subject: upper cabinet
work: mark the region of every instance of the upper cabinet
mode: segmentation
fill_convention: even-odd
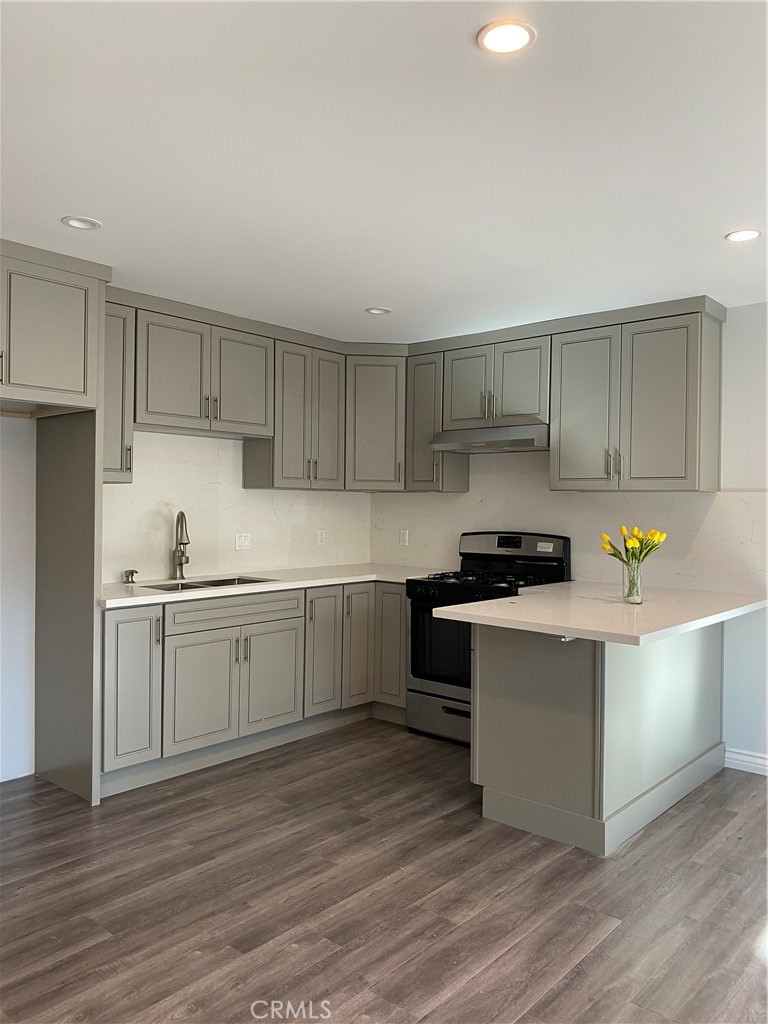
[[[136,425],[173,431],[232,434],[239,436],[270,436],[273,431],[273,341],[268,339],[173,316],[139,310],[137,317],[136,363]]]
[[[279,340],[275,346],[275,389],[274,442],[249,441],[243,447],[243,486],[247,488],[344,489],[344,421],[345,357],[336,353],[313,349]]]
[[[552,407],[550,485],[553,489],[589,490],[716,491],[719,477],[720,323],[705,314],[696,313],[558,335],[553,340]]]
[[[457,349],[445,352],[443,429],[448,430],[545,423],[549,421],[550,337],[546,336],[472,348]]]
[[[404,489],[406,360],[401,356],[349,356],[347,363],[346,489],[353,490],[383,491]]]
[[[104,482],[131,482],[132,476],[133,419],[134,413],[135,309],[107,302],[105,321],[104,372],[104,413],[103,476]]]
[[[0,347],[0,398],[42,404],[81,408],[96,408],[98,393],[98,348],[104,313],[104,284],[97,279],[4,256],[2,263],[3,338]]]
[[[442,430],[443,390],[443,352],[407,358],[406,414],[406,491],[419,491],[467,492],[469,488],[469,456],[465,454],[436,452],[431,449],[430,442],[436,433]]]

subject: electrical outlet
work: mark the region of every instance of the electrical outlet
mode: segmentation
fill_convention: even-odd
[[[326,531],[323,529],[317,529],[317,546],[324,546],[326,543]]]
[[[409,546],[409,533],[408,529],[400,529],[399,534],[399,542],[400,546]]]
[[[237,532],[235,536],[235,550],[239,551],[242,550],[251,550],[251,534],[248,532]]]

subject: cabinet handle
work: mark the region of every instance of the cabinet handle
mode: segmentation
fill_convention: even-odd
[[[155,623],[155,643],[159,646],[162,642],[162,623],[161,616],[157,616]]]
[[[491,391],[492,413],[492,418],[495,419],[497,412],[497,399],[494,393]]]
[[[4,383],[3,379],[4,357],[4,353],[0,350],[0,384]]]
[[[314,475],[314,479],[318,481],[318,461],[317,459],[313,460]]]
[[[348,618],[351,614],[351,594],[346,595],[346,614]]]
[[[310,623],[314,618],[314,598],[311,598],[309,606],[309,616],[308,616]]]
[[[573,641],[575,638],[574,636],[554,634],[550,634],[546,633],[548,634],[544,634],[545,638],[550,639],[556,640],[564,643]]]
[[[126,446],[125,452],[126,468],[126,472],[132,472],[132,446],[128,445],[130,446]]]
[[[488,420],[488,391],[483,391],[482,395],[484,403],[484,409],[483,418]]]
[[[619,479],[624,478],[624,458],[623,454],[619,452],[618,455],[618,475]]]
[[[204,413],[203,418],[207,420],[210,418],[210,396],[206,395],[204,398]]]
[[[433,453],[433,473],[432,482],[437,484],[438,464],[438,457],[437,453]]]
[[[240,639],[238,635],[235,639],[235,653],[234,657],[235,663],[239,663],[240,659]]]
[[[214,395],[213,400],[213,417],[216,421],[220,421],[219,404],[219,397]]]
[[[247,635],[243,641],[243,659],[246,663],[249,659],[249,651],[250,639]]]
[[[614,459],[613,455],[610,450],[606,450],[607,464],[606,472],[607,472],[608,479],[612,481],[614,477]]]
[[[402,463],[398,460],[397,467],[397,473],[396,482],[401,484],[402,478]]]
[[[306,463],[306,478],[311,480],[311,472],[312,460],[307,458]]]

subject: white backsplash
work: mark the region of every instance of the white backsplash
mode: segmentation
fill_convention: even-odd
[[[573,577],[578,579],[621,583],[621,566],[601,551],[599,535],[604,531],[616,536],[622,523],[667,531],[669,540],[644,564],[644,585],[759,593],[766,588],[766,492],[722,492],[718,494],[642,493],[602,494],[550,491],[548,483],[548,453],[472,455],[470,492],[457,495],[421,494],[373,494],[371,556],[373,561],[426,565],[458,564],[457,545],[461,531],[507,529],[562,534],[572,537]],[[399,546],[399,530],[409,530],[409,547]]]
[[[190,538],[188,576],[204,574],[370,561],[370,495],[353,493],[244,490],[241,485],[241,442],[183,435],[136,432],[134,436],[133,483],[104,485],[103,578],[105,582],[121,581],[124,568],[138,568],[140,580],[169,576],[176,513],[182,508],[187,515]],[[251,532],[251,551],[235,551],[235,532]],[[326,530],[326,545],[317,546],[317,530]]]

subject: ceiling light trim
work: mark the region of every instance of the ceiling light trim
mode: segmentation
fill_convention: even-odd
[[[67,215],[61,218],[61,223],[68,227],[78,230],[97,230],[103,227],[102,222],[93,218],[77,215]]]
[[[755,240],[763,235],[759,229],[751,227],[743,228],[735,229],[726,233],[724,237],[726,241],[737,243]]]
[[[536,38],[536,31],[530,24],[518,19],[503,19],[488,24],[479,31],[476,38],[477,44],[484,52],[497,56],[506,56],[529,48],[534,42]],[[504,28],[520,30],[515,33],[503,33]],[[505,36],[507,37],[507,45],[499,45]],[[494,46],[494,37],[498,45]],[[517,45],[509,45],[513,43]]]

